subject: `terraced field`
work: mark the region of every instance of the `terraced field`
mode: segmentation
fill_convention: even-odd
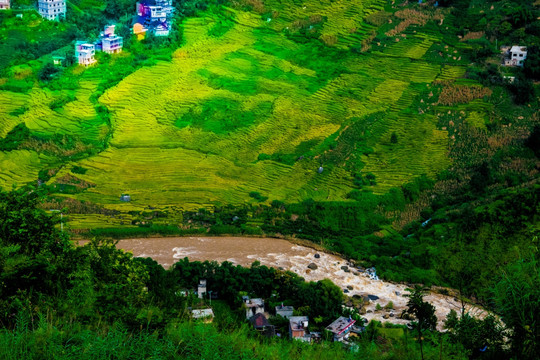
[[[255,191],[272,200],[291,202],[312,198],[316,200],[347,200],[347,194],[354,189],[353,176],[358,171],[375,173],[377,184],[371,188],[379,194],[423,174],[434,175],[448,166],[446,131],[437,129],[437,120],[432,111],[425,112],[419,108],[427,87],[435,80],[457,79],[464,75],[465,68],[455,61],[433,62],[426,60],[426,53],[442,41],[437,24],[407,30],[404,36],[363,53],[349,51],[371,39],[378,28],[366,22],[365,17],[390,7],[385,0],[354,0],[297,2],[269,0],[259,12],[228,8],[184,21],[182,25],[185,45],[175,51],[171,61],[161,61],[136,71],[103,93],[95,104],[92,99],[101,79],[97,70],[73,71],[78,77],[78,91],[56,91],[36,87],[27,94],[0,91],[0,135],[4,136],[17,124],[23,122],[35,133],[71,134],[89,143],[103,141],[108,132],[113,131],[107,149],[99,154],[65,164],[47,183],[53,184],[68,173],[95,186],[69,196],[125,211],[141,209],[147,206],[164,207],[175,205],[189,210],[221,204],[238,204],[255,201],[248,193]],[[55,160],[31,150],[0,152],[0,186],[6,188],[36,179],[38,171],[55,165]],[[291,30],[303,26],[308,33],[314,25],[321,40],[298,41],[297,35],[289,36]],[[112,121],[107,125],[96,113],[96,104],[106,107]],[[58,109],[51,109],[51,103],[60,97],[70,95],[70,100]],[[361,125],[357,135],[344,137],[339,136],[353,124]],[[341,141],[349,141],[350,153],[337,154]],[[119,202],[119,195],[128,192],[133,200],[129,203]],[[84,173],[72,174],[74,165],[87,169]],[[25,106],[29,109],[22,114],[14,111]],[[93,224],[101,218],[94,216],[87,221]],[[395,132],[398,142],[391,144],[390,139]],[[482,114],[475,114],[474,121],[480,121]],[[361,160],[349,164],[351,157]]]

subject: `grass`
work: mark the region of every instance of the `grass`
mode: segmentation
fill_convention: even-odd
[[[91,69],[69,68],[49,88],[34,86],[26,93],[0,91],[1,137],[22,122],[35,134],[46,136],[55,133],[72,135],[86,144],[109,144],[105,151],[70,163],[47,182],[53,184],[75,166],[86,169],[76,177],[95,186],[67,195],[125,212],[143,209],[149,205],[161,208],[176,206],[189,210],[218,205],[281,201],[293,202],[307,199],[345,201],[354,188],[353,175],[361,171],[375,174],[377,184],[371,187],[378,194],[423,174],[434,175],[449,166],[447,154],[447,132],[438,128],[434,107],[427,109],[422,103],[426,87],[436,80],[451,80],[463,77],[465,70],[458,60],[435,61],[434,48],[454,54],[454,47],[444,48],[448,35],[435,23],[407,28],[396,42],[394,38],[374,40],[372,51],[358,53],[349,50],[357,48],[376,31],[382,37],[388,26],[384,22],[381,27],[365,21],[366,16],[399,9],[381,0],[320,1],[301,4],[271,0],[255,11],[232,8],[214,9],[182,23],[184,46],[173,52],[171,61],[156,60],[132,73],[115,74],[127,53]],[[29,149],[1,153],[0,186],[7,187],[36,179],[39,170],[54,164],[55,160]],[[467,120],[479,125],[490,105],[478,99],[476,104],[461,104],[464,109],[474,108],[475,114]],[[116,222],[89,216],[88,221],[78,217],[75,227],[116,226]],[[133,200],[127,204],[118,200],[121,193],[129,193]],[[337,41],[329,46],[327,40],[334,35]],[[395,132],[398,143],[389,142]],[[106,111],[108,118],[98,111]]]

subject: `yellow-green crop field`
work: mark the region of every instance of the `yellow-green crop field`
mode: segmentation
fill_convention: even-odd
[[[224,8],[199,17],[186,19],[182,24],[184,44],[173,53],[171,61],[158,61],[154,65],[142,67],[105,91],[96,101],[110,113],[110,125],[101,121],[92,98],[100,82],[100,67],[69,70],[78,82],[77,90],[53,90],[37,86],[27,93],[0,91],[0,136],[4,136],[22,121],[33,132],[47,134],[71,134],[89,143],[102,141],[111,133],[107,149],[86,158],[65,162],[47,183],[52,185],[68,173],[93,186],[67,196],[123,211],[174,206],[190,210],[218,205],[256,202],[248,193],[256,191],[271,200],[294,202],[307,199],[348,201],[347,196],[354,188],[353,176],[359,172],[375,174],[377,183],[371,190],[382,194],[392,187],[401,185],[422,174],[433,176],[449,166],[447,132],[437,128],[437,117],[418,108],[433,81],[457,79],[464,75],[465,67],[457,62],[430,61],[425,54],[443,38],[436,23],[423,32],[421,27],[366,51],[349,51],[360,47],[379,28],[365,21],[366,17],[391,7],[385,0],[294,1],[270,0],[265,3],[268,17],[252,11]],[[37,150],[0,151],[0,186],[5,189],[36,180],[40,170],[58,166],[51,156],[40,155]],[[319,37],[334,38],[334,43],[329,45],[317,39],[302,43],[287,35],[299,22],[317,16],[325,18],[319,28]],[[363,123],[358,133],[347,137],[349,152],[339,153],[341,134],[353,125]],[[95,216],[76,216],[74,227],[97,226],[105,217]],[[69,93],[71,100],[58,109],[51,109],[52,101]],[[126,204],[118,200],[122,193],[130,193],[132,201]],[[86,169],[85,173],[73,173],[74,165]],[[363,151],[355,139],[369,147],[371,151]],[[470,116],[476,122],[481,121],[481,112]],[[389,142],[393,133],[397,135],[398,143]],[[22,115],[16,112],[21,106],[28,108]]]

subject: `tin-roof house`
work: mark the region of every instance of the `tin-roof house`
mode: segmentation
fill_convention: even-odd
[[[208,323],[213,321],[214,315],[213,310],[210,308],[206,309],[193,309],[192,312],[192,318],[194,319],[201,320],[204,322]]]
[[[95,45],[93,44],[82,41],[77,41],[75,45],[75,56],[79,65],[88,66],[92,65],[96,62],[95,55]]]
[[[352,319],[341,316],[336,320],[326,327],[327,330],[333,333],[333,341],[343,341],[348,339],[351,330],[356,321]]]
[[[260,313],[255,314],[257,315],[252,316],[249,320],[250,322],[257,331],[266,336],[270,337],[275,335],[275,330],[274,326],[270,324],[270,323],[264,314]]]
[[[281,317],[289,318],[293,316],[294,307],[292,306],[284,306],[283,303],[282,304],[275,307],[276,315],[283,316]]]

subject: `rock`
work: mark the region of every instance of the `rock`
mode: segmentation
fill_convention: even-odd
[[[395,317],[395,314],[393,312],[388,315],[391,317]]]
[[[317,259],[321,258],[319,257],[321,256],[317,253],[313,256]]]
[[[361,275],[357,272],[354,272],[352,273],[356,276],[357,276]]]
[[[341,266],[341,269],[346,272],[350,272],[349,268],[347,267],[349,266]]]
[[[379,298],[378,296],[374,295],[367,295],[369,299],[370,300],[375,301],[373,300],[378,300]]]
[[[351,285],[347,285],[347,289],[352,290],[355,288]]]
[[[366,314],[367,313],[372,313],[374,311],[370,310],[367,310]]]
[[[310,263],[308,266],[308,268],[312,270],[315,270],[319,267],[314,263]]]
[[[363,295],[362,298],[363,302],[365,303],[369,303],[370,301],[369,297],[367,295]]]
[[[400,296],[400,292],[399,291],[395,291],[395,295],[398,296]]]
[[[383,317],[384,319],[388,319],[389,317],[389,315],[388,314],[384,314]]]
[[[349,293],[349,290],[348,289],[344,289],[343,292],[345,293]]]
[[[310,269],[306,269],[305,273],[308,274],[312,271]]]
[[[363,307],[359,310],[359,314],[362,315],[366,314],[366,310],[365,307]]]
[[[282,271],[285,270],[283,267],[278,267],[278,269]]]

